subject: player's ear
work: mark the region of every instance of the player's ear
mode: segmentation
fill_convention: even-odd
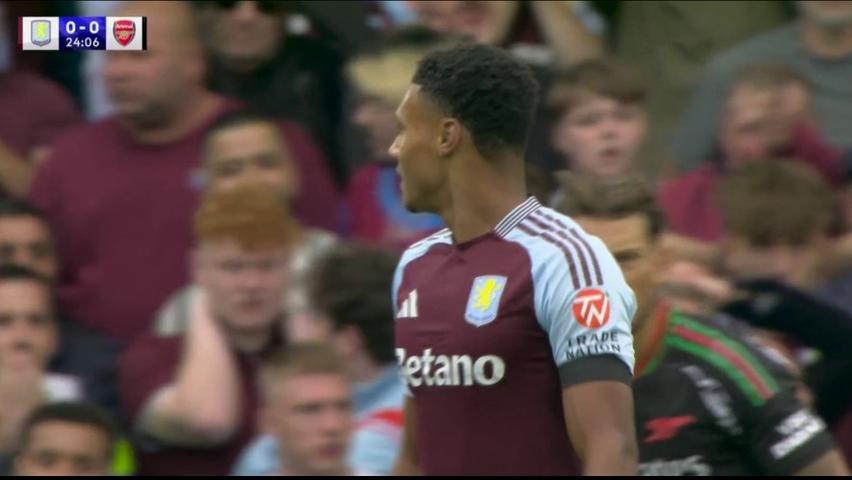
[[[438,153],[442,156],[447,156],[452,154],[458,147],[461,142],[464,133],[462,124],[457,119],[451,118],[445,118],[441,120],[439,132],[438,145]]]

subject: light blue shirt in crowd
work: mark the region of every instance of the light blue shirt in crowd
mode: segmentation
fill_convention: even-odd
[[[401,412],[405,390],[396,365],[387,367],[379,378],[372,383],[356,386],[354,396],[356,421],[360,423],[354,435],[349,455],[349,462],[352,470],[378,475],[385,475],[390,473],[399,449],[401,438],[401,428],[384,422],[366,422],[376,413],[391,411]],[[273,436],[265,435],[254,440],[243,452],[234,467],[231,475],[240,476],[270,475],[280,470],[281,466],[278,441]]]

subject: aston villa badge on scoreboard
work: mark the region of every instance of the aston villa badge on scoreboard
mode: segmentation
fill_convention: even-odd
[[[37,46],[42,47],[50,43],[51,37],[51,24],[49,20],[45,20],[35,20],[31,22],[31,39],[33,44]]]

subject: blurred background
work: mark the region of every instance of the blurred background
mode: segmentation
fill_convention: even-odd
[[[662,276],[662,296],[694,315],[730,315],[751,326],[755,337],[789,361],[809,404],[825,419],[846,459],[852,463],[852,356],[847,349],[852,318],[852,1],[226,1],[154,2],[0,1],[0,265],[24,270],[0,272],[0,471],[58,473],[36,459],[38,419],[75,418],[103,435],[108,454],[79,432],[50,434],[95,446],[87,465],[64,465],[72,473],[263,474],[302,464],[321,472],[342,461],[357,471],[388,474],[399,445],[403,388],[396,377],[390,290],[395,262],[408,245],[444,227],[439,216],[406,212],[393,159],[386,152],[398,132],[394,113],[423,54],[468,41],[505,48],[532,67],[541,85],[541,103],[526,154],[529,194],[566,213],[584,203],[605,219],[622,215],[591,194],[629,182],[642,184],[660,212],[661,245],[673,260]],[[22,52],[16,41],[18,16],[147,16],[147,52]],[[312,431],[318,420],[286,413],[310,388],[292,390],[300,367],[339,373],[343,400],[332,434]],[[784,298],[806,298],[809,308],[787,308],[783,324],[807,325],[827,307],[836,321],[818,333],[834,342],[817,342],[759,314],[755,281]],[[257,359],[270,347],[319,339],[334,348],[302,351],[266,365]],[[16,290],[31,273],[47,289]],[[69,400],[76,405],[34,416],[41,408]],[[324,355],[341,360],[337,370],[316,360]]]

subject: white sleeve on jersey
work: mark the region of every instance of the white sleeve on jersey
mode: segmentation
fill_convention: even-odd
[[[601,273],[602,281],[583,282],[583,274],[573,274],[564,252],[550,243],[538,242],[534,257],[533,274],[536,313],[539,323],[549,337],[555,363],[561,370],[566,365],[577,360],[602,355],[613,355],[626,365],[632,375],[634,364],[634,349],[631,327],[636,308],[635,295],[624,279],[622,272],[612,256],[600,240],[586,235],[585,240],[590,246]],[[580,278],[580,285],[576,289],[573,280],[575,276]],[[587,261],[591,255],[585,251]],[[571,252],[576,259],[577,251]]]

